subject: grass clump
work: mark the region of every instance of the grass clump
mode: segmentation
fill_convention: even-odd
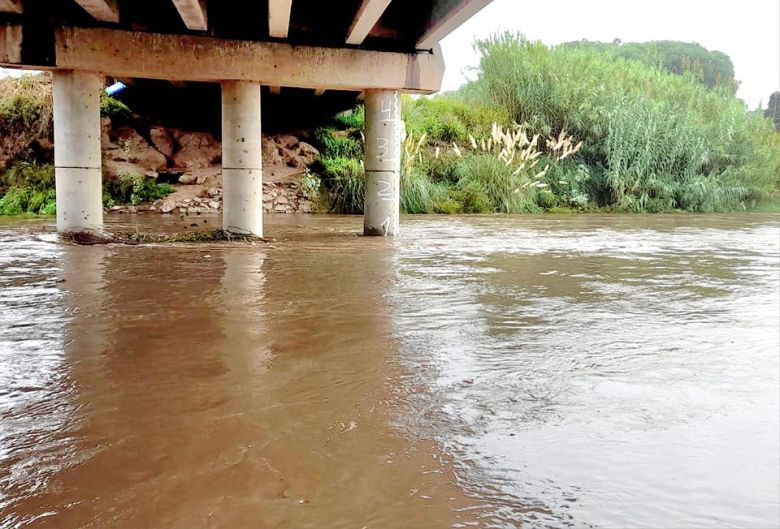
[[[365,172],[362,159],[343,157],[323,157],[320,161],[320,172],[323,182],[329,187],[331,210],[339,213],[356,214],[363,213],[363,204],[365,185]]]
[[[105,206],[110,207],[116,205],[138,205],[143,203],[152,202],[174,192],[174,188],[170,185],[166,183],[159,183],[153,178],[149,178],[135,174],[122,173],[116,180],[110,181],[104,184],[104,192],[103,201]]]
[[[100,107],[101,115],[111,118],[113,123],[123,123],[130,120],[132,113],[130,109],[126,104],[119,100],[106,94],[105,92],[101,92]]]
[[[54,215],[56,211],[56,202],[54,178],[54,169],[52,165],[23,162],[18,162],[0,176],[0,215],[22,215],[31,214]]]

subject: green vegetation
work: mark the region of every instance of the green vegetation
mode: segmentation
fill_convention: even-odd
[[[126,104],[119,100],[108,95],[104,92],[101,92],[101,102],[100,100],[101,115],[111,118],[113,123],[122,123],[130,120],[132,112]]]
[[[774,125],[776,131],[780,133],[780,91],[775,91],[770,95],[768,106],[764,113],[765,117],[771,121]]]
[[[711,51],[698,44],[673,41],[656,41],[637,43],[623,43],[618,40],[611,43],[580,41],[566,43],[561,46],[590,50],[613,58],[637,61],[679,75],[688,75],[710,88],[724,89],[733,95],[740,84],[734,79],[734,66],[729,56],[719,51]]]
[[[565,211],[602,210],[636,212],[686,211],[707,212],[753,209],[780,199],[780,137],[766,118],[746,111],[743,103],[722,87],[724,78],[733,79],[729,61],[717,63],[717,51],[708,63],[719,76],[677,75],[671,65],[689,48],[700,51],[697,46],[654,43],[656,55],[668,58],[664,64],[641,58],[623,58],[630,50],[649,49],[630,45],[570,45],[550,48],[517,35],[505,34],[475,43],[481,57],[478,78],[456,92],[432,98],[404,99],[403,117],[407,131],[402,168],[401,208],[407,213],[451,213]],[[324,155],[319,170],[332,195],[331,210],[354,214],[361,210],[364,174],[357,148],[333,147],[345,137],[356,141],[363,126],[356,125],[362,109],[340,116],[341,129],[321,129],[316,140]],[[715,90],[705,86],[712,76]]]
[[[0,176],[0,215],[17,215],[34,214],[53,215],[56,211],[54,184],[54,167],[49,164],[39,165],[35,163],[20,162]]]
[[[7,171],[0,176],[0,215],[22,215],[31,214],[52,215],[56,214],[56,198],[54,180],[54,167],[50,164],[41,164],[25,162],[18,162]],[[136,205],[156,200],[174,192],[173,187],[164,183],[158,183],[155,179],[134,175],[122,174],[117,180],[105,183],[103,201],[105,206],[129,204]]]
[[[50,73],[37,75],[25,75],[16,78],[8,77],[0,79],[0,140],[0,174],[19,160],[33,161],[33,146],[38,142],[50,140],[53,132],[52,123],[53,110]]]
[[[0,128],[3,132],[0,144],[0,215],[16,215],[35,214],[52,215],[56,213],[54,169],[52,164],[37,162],[33,146],[44,142],[50,144],[53,134],[51,77],[48,73],[0,79]],[[135,205],[156,200],[174,191],[168,184],[159,184],[156,180],[136,175],[121,175],[118,179],[104,183],[104,202],[106,206],[129,204]],[[131,111],[123,102],[103,94],[101,98],[101,113],[119,123],[131,119]]]
[[[137,205],[153,201],[166,196],[174,191],[173,187],[166,183],[158,183],[155,179],[133,174],[129,174],[123,173],[116,180],[105,183],[103,198],[104,205],[108,207],[126,204]]]

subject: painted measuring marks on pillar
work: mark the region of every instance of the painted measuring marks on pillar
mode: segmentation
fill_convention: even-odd
[[[380,202],[384,204],[383,210],[389,212],[382,223],[384,237],[390,234],[395,235],[398,233],[399,219],[398,213],[400,194],[400,176],[398,172],[395,171],[391,172],[384,172],[380,173],[385,177],[376,179],[377,193],[377,197]]]
[[[376,131],[376,155],[375,155],[377,166],[383,170],[387,170],[386,164],[391,164],[390,170],[395,170],[400,166],[401,150],[401,138],[400,109],[401,101],[399,92],[393,92],[387,97],[382,97],[379,102],[378,117],[379,130]]]
[[[376,183],[378,199],[389,206],[389,214],[385,218],[381,225],[385,237],[390,234],[395,235],[399,232],[399,219],[398,210],[400,198],[401,131],[400,110],[401,101],[400,92],[392,92],[379,100],[378,117],[378,130],[375,139],[376,145],[375,164],[382,169],[383,176],[390,176],[389,180],[384,178],[379,178]]]

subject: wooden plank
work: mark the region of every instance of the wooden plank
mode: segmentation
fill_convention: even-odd
[[[381,52],[350,48],[330,48],[307,46],[296,46],[286,43],[220,39],[206,36],[149,33],[100,28],[80,28],[66,27],[56,29],[55,68],[100,71],[112,76],[219,82],[223,80],[243,80],[260,82],[266,85],[335,90],[394,89],[420,93],[431,93],[439,90],[445,67],[440,51],[417,53]]]
[[[0,13],[23,13],[23,5],[21,0],[0,0]]]
[[[439,0],[434,4],[429,25],[418,40],[416,48],[420,50],[431,49],[435,46],[445,37],[490,3],[493,0]]]
[[[207,16],[205,4],[205,0],[172,0],[175,6],[186,27],[191,30],[200,31],[205,31],[208,29]]]
[[[119,23],[119,13],[116,0],[76,0],[76,2],[94,18],[99,21],[104,22]]]
[[[289,30],[291,10],[292,0],[269,0],[268,12],[269,24],[269,35],[273,38],[287,38]]]
[[[363,0],[363,1],[349,30],[346,43],[356,45],[362,44],[366,37],[376,24],[389,5],[392,0]]]
[[[21,63],[22,59],[22,28],[21,24],[0,24],[0,64],[17,65]]]

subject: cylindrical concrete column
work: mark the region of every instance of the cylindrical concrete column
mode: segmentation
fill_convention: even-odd
[[[103,228],[102,190],[100,110],[100,93],[102,89],[102,79],[98,74],[72,71],[55,71],[53,75],[53,95],[54,151],[57,218],[57,231]]]
[[[393,90],[370,90],[365,94],[366,143],[365,168],[366,174],[364,208],[364,235],[379,236],[396,236],[399,230],[401,146],[402,123],[400,117],[401,103],[400,92]]]
[[[262,165],[262,153],[260,91],[261,85],[255,82],[235,81],[224,81],[222,85],[222,159],[223,191],[223,228],[230,232],[254,235],[262,238],[263,232]]]

